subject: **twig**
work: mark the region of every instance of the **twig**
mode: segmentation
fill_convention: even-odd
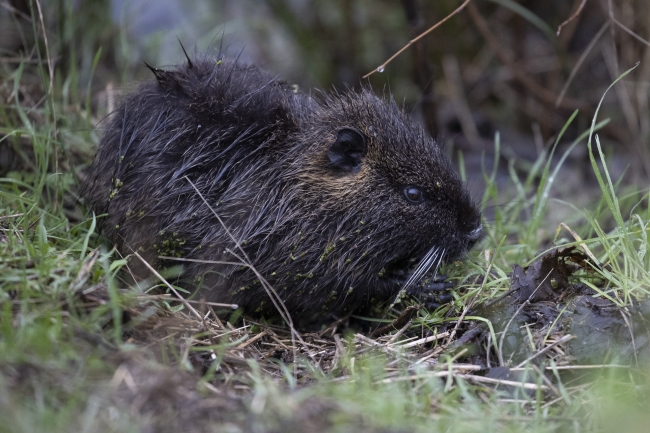
[[[433,26],[428,29],[415,38],[411,40],[402,48],[398,51],[381,65],[374,70],[366,74],[362,78],[367,78],[376,72],[383,72],[387,64],[393,60],[413,44],[434,30],[445,22],[453,16],[457,14],[464,9],[471,0],[465,0],[458,8],[446,17]]]
[[[454,371],[444,370],[446,371],[439,371],[426,374],[423,374],[384,379],[378,382],[384,384],[405,381],[411,381],[421,379],[427,379],[437,377],[446,377],[450,376],[454,378],[460,378],[469,381],[480,382],[501,385],[511,386],[534,390],[548,390],[547,386],[533,383],[519,382],[511,380],[496,379],[483,376],[479,376],[470,374],[457,373]],[[461,369],[466,369],[466,367],[462,367]]]
[[[163,277],[145,260],[141,257],[137,251],[133,251],[133,253],[141,262],[175,294],[188,309],[197,316],[200,321],[202,320],[202,315],[183,298],[173,286],[166,281],[164,277]]]
[[[263,330],[263,331],[259,333],[255,336],[252,338],[245,341],[239,345],[235,348],[237,350],[242,349],[254,342],[260,339],[268,334],[268,330]]]
[[[54,68],[50,54],[46,28],[45,26],[40,0],[36,0],[36,4],[43,33],[45,47],[49,74],[49,87],[48,91],[52,113],[52,121],[54,137],[52,141],[54,148],[55,173],[59,173],[58,165],[57,138],[57,122],[56,109],[53,96],[54,86]],[[58,195],[59,189],[55,188],[55,197],[54,210],[58,209]],[[58,175],[56,179],[60,179]]]
[[[31,17],[23,12],[14,7],[9,3],[5,2],[1,2],[3,3],[0,3],[0,6],[4,8],[11,13],[13,13],[19,16],[28,22],[32,22]]]
[[[528,76],[526,72],[519,67],[515,62],[512,52],[501,46],[500,42],[491,30],[489,25],[486,20],[482,17],[479,11],[474,4],[470,4],[468,8],[469,15],[474,22],[477,28],[487,43],[490,49],[494,52],[501,62],[508,67],[518,82],[527,88],[530,93],[540,100],[548,104],[554,104],[557,100],[556,95],[551,91],[543,87]],[[572,110],[585,108],[586,104],[580,101],[568,98],[564,98],[559,106],[563,108]]]
[[[14,214],[0,217],[0,221],[7,219],[20,217],[26,215],[23,213],[16,213],[18,214]]]
[[[432,336],[427,337],[416,340],[402,345],[396,346],[397,347],[404,349],[413,347],[424,344],[429,342],[438,340],[448,336],[450,332],[442,332],[444,333],[439,333]]]
[[[569,17],[569,18],[559,25],[556,35],[559,36],[563,27],[565,26],[575,19],[582,11],[585,5],[586,1],[587,0],[582,0],[582,1],[575,13]]]
[[[562,222],[559,227],[564,227],[568,231],[569,231],[574,238],[579,244],[580,246],[594,263],[598,267],[602,267],[602,265],[599,261],[594,255],[586,244],[580,236],[573,230],[569,226]]]
[[[207,306],[227,307],[229,308],[236,309],[240,307],[236,304],[231,304],[211,302],[203,300],[186,300],[186,302],[196,304],[203,304]],[[154,295],[150,294],[143,294],[136,296],[137,299],[148,300],[166,300],[171,298],[171,295],[167,294]]]
[[[580,370],[589,369],[612,368],[617,368],[628,369],[632,368],[628,365],[608,364],[600,364],[596,365],[575,365],[553,366],[548,366],[543,369],[550,371],[554,370]],[[522,371],[526,369],[522,367],[514,367],[509,370],[512,371]]]
[[[613,11],[610,9],[609,17],[611,21],[615,23],[618,26],[627,33],[639,41],[646,45],[650,47],[650,41],[647,40],[643,38],[637,34],[627,27],[622,23],[615,18],[613,14]]]
[[[75,279],[70,286],[73,292],[79,291],[83,285],[87,281],[90,271],[94,265],[100,254],[99,247],[91,252],[81,266]]]
[[[388,340],[386,344],[390,345],[394,343],[407,329],[411,326],[412,322],[410,319],[405,325]]]
[[[472,113],[465,99],[463,88],[462,77],[457,57],[450,55],[446,55],[443,59],[442,65],[447,87],[448,96],[460,123],[462,131],[470,146],[476,149],[480,149],[480,135],[473,118]]]
[[[194,259],[182,258],[178,257],[174,257],[159,255],[158,258],[166,260],[185,262],[201,263],[208,264],[230,265],[235,266],[245,266],[246,264],[242,262],[217,261],[212,260]]]
[[[456,377],[471,381],[479,382],[518,387],[525,389],[536,390],[548,390],[548,387],[544,385],[540,385],[533,383],[519,382],[510,380],[496,379],[488,377],[465,374],[458,374]]]
[[[409,306],[404,310],[400,316],[390,323],[386,325],[376,329],[372,332],[371,337],[375,338],[390,332],[394,330],[410,324],[411,320],[420,308],[416,306]]]
[[[532,355],[517,365],[515,368],[521,368],[529,362],[539,356],[547,352],[552,348],[556,346],[565,343],[577,337],[570,334],[564,336],[558,340]]]
[[[204,197],[200,191],[188,177],[184,177],[197,193],[204,203],[217,219],[242,255],[240,258],[236,253],[229,249],[225,249],[252,270],[266,291],[271,301],[276,308],[278,312],[290,328],[291,334],[294,360],[293,367],[294,378],[297,378],[297,364],[295,361],[297,358],[297,351],[296,338],[303,346],[307,347],[301,336],[295,328],[290,314],[282,299],[268,282],[257,270],[254,266],[246,253],[220,217]]]
[[[581,55],[573,68],[554,105],[555,108],[559,107],[564,97],[578,70],[585,60],[597,42],[607,29],[611,23],[608,21],[603,24],[603,25],[596,35],[594,37]]]

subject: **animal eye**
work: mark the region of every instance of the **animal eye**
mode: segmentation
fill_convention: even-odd
[[[424,200],[424,195],[421,189],[415,186],[409,186],[404,187],[403,193],[405,197],[409,202],[414,203],[419,203]]]

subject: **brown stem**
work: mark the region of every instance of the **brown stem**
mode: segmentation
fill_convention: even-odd
[[[446,17],[424,32],[410,41],[402,48],[376,69],[363,76],[362,78],[367,78],[371,75],[378,71],[383,71],[387,64],[389,63],[403,52],[410,46],[431,32],[449,19],[454,15],[458,13],[467,6],[470,2],[470,0],[465,0],[462,5]]]
[[[516,79],[532,94],[540,100],[552,106],[557,101],[557,95],[553,92],[548,90],[530,78],[526,72],[515,63],[513,53],[509,50],[501,45],[497,38],[491,30],[488,23],[481,15],[478,9],[474,4],[470,4],[468,8],[469,15],[490,48],[504,65],[508,67]],[[559,105],[563,108],[573,110],[586,108],[586,104],[580,101],[568,98],[564,98]]]

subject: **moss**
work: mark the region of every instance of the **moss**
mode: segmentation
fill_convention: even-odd
[[[310,272],[311,273],[296,273],[295,277],[294,275],[294,280],[298,280],[303,278],[306,279],[312,279],[314,276],[314,274]],[[310,292],[311,294],[311,291]]]
[[[161,231],[159,234],[161,237],[165,237],[161,241],[154,245],[154,247],[159,255],[171,257],[182,257],[183,253],[183,247],[186,243],[185,240],[180,238],[177,232],[174,232],[170,235],[166,237],[165,236],[165,231]]]
[[[323,253],[320,257],[320,261],[324,261],[336,248],[336,244],[334,243],[329,243],[325,248],[325,249]]]
[[[332,301],[336,300],[338,296],[338,293],[335,291],[337,290],[332,290],[325,301],[326,303]]]

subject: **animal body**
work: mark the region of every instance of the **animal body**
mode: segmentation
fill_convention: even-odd
[[[126,255],[136,251],[156,267],[183,264],[181,279],[209,301],[240,304],[247,313],[272,313],[274,308],[260,277],[271,285],[291,313],[299,316],[326,311],[339,313],[395,298],[411,270],[419,262],[419,276],[431,266],[462,257],[479,239],[481,229],[480,214],[442,149],[418,126],[409,119],[392,100],[380,99],[368,89],[329,94],[305,95],[261,69],[232,60],[199,57],[169,71],[151,68],[157,78],[126,98],[109,121],[82,193],[95,214],[106,214],[102,232]]]

